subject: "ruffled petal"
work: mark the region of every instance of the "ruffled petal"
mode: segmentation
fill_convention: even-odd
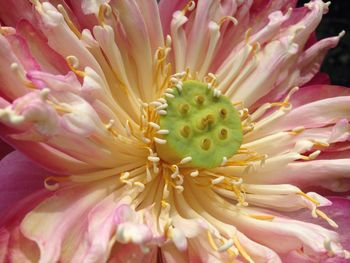
[[[1,191],[0,189],[0,213],[2,213],[7,209],[11,208],[11,206],[20,200],[29,195],[39,190],[44,188],[44,179],[51,174],[39,167],[18,151],[14,151],[1,160],[0,163]]]

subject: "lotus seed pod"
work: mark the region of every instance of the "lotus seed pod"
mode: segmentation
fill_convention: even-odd
[[[207,84],[196,81],[185,81],[181,91],[175,87],[173,89],[174,98],[166,98],[168,106],[166,115],[160,116],[160,128],[170,132],[161,136],[166,140],[166,144],[157,144],[157,152],[162,159],[170,164],[175,164],[180,162],[183,158],[192,157],[191,161],[184,166],[200,168],[210,168],[219,166],[225,157],[228,158],[234,155],[239,148],[242,142],[242,132],[241,121],[238,113],[228,98],[222,95],[220,96],[215,95],[213,89],[208,89]]]

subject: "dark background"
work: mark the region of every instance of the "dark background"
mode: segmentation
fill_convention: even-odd
[[[346,30],[346,35],[341,39],[339,44],[335,49],[330,50],[326,58],[322,67],[321,71],[325,72],[329,74],[331,78],[332,84],[346,86],[350,87],[350,0],[333,0],[331,3],[329,13],[324,16],[322,21],[316,32],[318,39],[320,39],[332,36],[338,35],[342,30]],[[299,6],[300,6],[310,1],[299,1]]]

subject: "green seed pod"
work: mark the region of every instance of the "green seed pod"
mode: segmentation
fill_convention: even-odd
[[[222,162],[224,157],[229,158],[235,154],[241,145],[243,136],[240,117],[229,99],[223,95],[219,96],[215,96],[213,90],[208,88],[206,84],[196,81],[185,81],[181,91],[174,87],[173,90],[174,98],[166,98],[168,106],[166,115],[160,116],[160,125],[161,129],[168,130],[169,134],[162,135],[162,138],[166,140],[166,144],[157,144],[157,151],[159,155],[163,160],[172,164],[178,163],[185,157],[192,157],[191,161],[184,166],[199,168],[211,168],[219,166]]]

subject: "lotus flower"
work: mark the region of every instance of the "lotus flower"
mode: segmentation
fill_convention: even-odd
[[[327,84],[327,76],[317,73],[327,50],[336,46],[343,33],[317,42],[313,33],[330,4],[315,0],[298,9],[295,1],[241,0],[210,1],[156,0],[54,0],[46,1],[0,0],[0,130],[1,138],[15,149],[0,161],[1,199],[0,262],[99,262],[344,262],[348,259],[349,231],[345,216],[349,213],[350,201],[340,197],[328,199],[317,193],[346,192],[350,190],[349,120],[350,112],[350,90]]]

